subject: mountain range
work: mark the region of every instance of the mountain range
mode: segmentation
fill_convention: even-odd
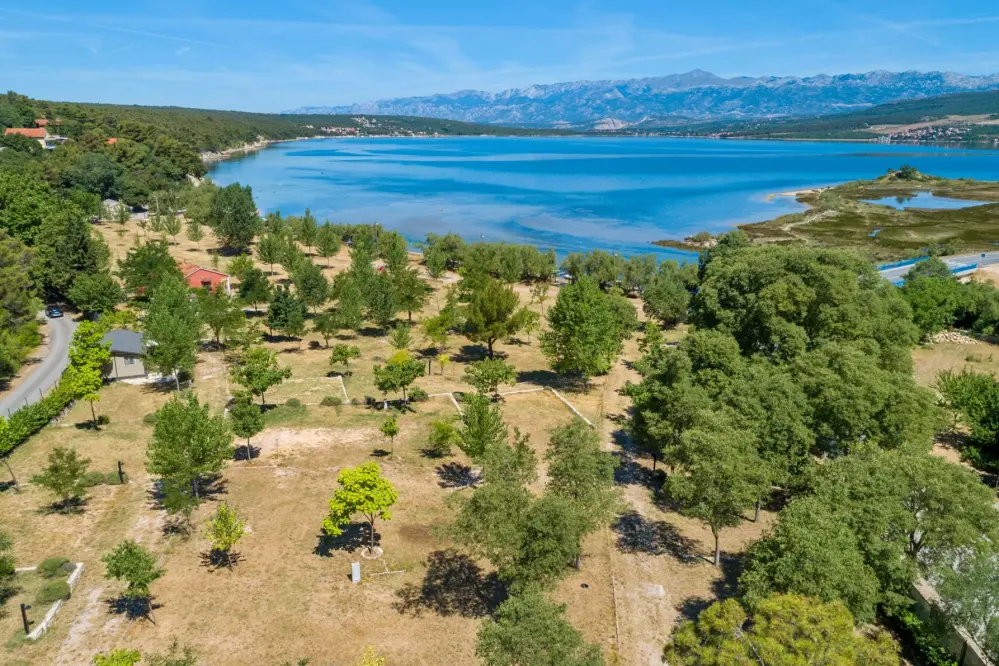
[[[673,122],[817,115],[850,111],[895,101],[963,92],[999,89],[999,74],[972,76],[952,72],[878,71],[857,74],[821,75],[809,77],[747,77],[723,78],[698,69],[686,73],[639,79],[558,83],[494,92],[468,90],[447,94],[381,100],[344,106],[304,107],[288,113],[401,115],[444,118],[469,122],[529,127],[592,129],[616,129],[651,120],[668,119]]]

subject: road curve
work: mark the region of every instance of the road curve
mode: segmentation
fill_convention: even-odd
[[[68,365],[68,352],[73,333],[78,325],[68,316],[48,319],[50,335],[47,355],[42,361],[31,368],[29,376],[18,386],[0,397],[0,416],[6,417],[18,409],[39,400],[42,392],[46,391],[57,383],[62,373]]]

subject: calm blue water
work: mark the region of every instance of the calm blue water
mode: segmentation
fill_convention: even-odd
[[[911,208],[934,209],[944,209],[948,210],[959,209],[980,205],[991,202],[963,200],[936,196],[929,192],[919,192],[912,196],[893,196],[872,200],[861,200],[866,203],[889,206],[899,210]]]
[[[651,252],[680,259],[691,254],[656,248],[648,243],[657,239],[678,239],[702,230],[721,232],[739,223],[765,220],[804,208],[790,197],[767,198],[769,194],[877,176],[906,162],[924,172],[944,176],[999,180],[999,151],[866,144],[619,138],[473,138],[431,139],[354,139],[314,140],[279,144],[241,159],[220,163],[210,176],[222,186],[236,181],[252,186],[258,206],[265,211],[280,209],[283,214],[300,214],[308,206],[320,219],[348,223],[377,222],[417,242],[431,232],[457,231],[468,240],[505,240],[555,248],[560,254],[599,247],[628,255]]]

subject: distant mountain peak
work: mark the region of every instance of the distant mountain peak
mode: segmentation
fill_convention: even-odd
[[[694,120],[766,118],[833,113],[902,100],[952,93],[999,89],[999,75],[971,76],[953,72],[891,72],[883,70],[832,75],[740,77],[724,78],[700,69],[687,72],[635,79],[567,82],[533,85],[496,92],[465,90],[447,94],[381,100],[345,106],[302,108],[289,113],[317,113],[403,115],[443,118],[480,123],[535,127],[572,127],[587,128],[625,126],[650,118],[682,117]]]

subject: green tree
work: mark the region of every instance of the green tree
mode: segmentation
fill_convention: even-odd
[[[389,337],[390,343],[395,350],[407,350],[412,343],[411,326],[404,324],[397,324],[393,329]]]
[[[596,282],[585,276],[560,290],[555,305],[549,310],[548,317],[550,330],[541,334],[541,346],[553,369],[561,374],[577,374],[587,381],[594,375],[607,372],[621,351],[622,345],[622,336],[607,295],[602,292]]]
[[[204,288],[197,291],[197,299],[198,311],[201,321],[211,332],[217,345],[224,334],[227,338],[229,333],[244,325],[246,317],[235,299],[221,287],[213,290]]]
[[[316,238],[316,245],[319,256],[327,259],[327,266],[330,266],[330,258],[338,255],[341,248],[341,238],[334,228],[328,224],[324,224],[319,227]]]
[[[231,369],[230,378],[235,382],[249,391],[254,395],[261,397],[261,406],[265,405],[265,392],[274,386],[278,385],[291,376],[291,368],[282,368],[278,365],[275,352],[263,347],[252,347],[243,356],[242,362]]]
[[[197,350],[201,337],[202,324],[197,303],[191,299],[187,284],[181,279],[170,279],[161,282],[154,291],[144,322],[146,350],[146,366],[165,375],[174,375],[176,390],[180,390],[179,372],[192,372],[197,359]]]
[[[328,350],[330,341],[339,332],[340,327],[333,313],[327,312],[314,317],[313,322],[313,330],[323,337],[325,346]]]
[[[186,236],[189,241],[196,243],[196,247],[200,250],[200,243],[204,238],[205,235],[203,226],[195,220],[189,219],[186,225]]]
[[[396,273],[405,269],[408,263],[408,243],[402,235],[395,231],[380,233],[377,240],[378,248],[378,253],[384,260],[390,272]]]
[[[645,314],[657,320],[664,326],[673,326],[681,322],[685,319],[690,300],[690,295],[680,274],[678,266],[673,262],[663,262],[658,271],[642,291],[643,307]]]
[[[164,233],[172,238],[175,245],[176,243],[176,236],[183,230],[182,222],[172,210],[170,210],[165,213],[163,220],[163,227]]]
[[[120,648],[104,653],[95,654],[93,658],[94,666],[133,666],[141,661],[142,657],[140,651],[123,648]]]
[[[68,293],[69,300],[77,307],[88,315],[111,311],[124,300],[124,294],[118,283],[106,271],[92,274],[81,274],[76,277]]]
[[[454,521],[447,529],[448,536],[474,556],[489,561],[505,579],[509,579],[520,555],[524,539],[524,524],[533,500],[532,493],[520,484],[499,479],[479,487],[467,498],[459,496],[454,501],[458,503],[458,510]]]
[[[80,457],[75,450],[61,447],[57,447],[50,452],[48,459],[48,465],[42,472],[32,478],[32,482],[45,488],[53,493],[58,499],[59,506],[68,507],[79,504],[86,495],[86,486],[84,478],[91,459]]]
[[[285,253],[286,245],[285,241],[279,236],[272,233],[267,233],[260,238],[256,245],[256,253],[261,262],[269,265],[270,269],[270,274],[274,274],[274,264],[279,263],[282,257]]]
[[[245,533],[245,523],[237,514],[235,510],[231,508],[223,501],[217,507],[215,513],[207,523],[205,533],[211,542],[212,556],[224,562],[227,567],[232,568],[232,549]]]
[[[308,207],[301,218],[298,218],[298,222],[295,226],[294,230],[295,238],[311,252],[312,247],[316,244],[319,230],[316,218],[312,214]]]
[[[412,323],[412,314],[421,310],[425,307],[433,290],[420,276],[417,269],[404,267],[392,272],[391,276],[394,286],[396,302],[399,308],[407,313],[408,322]]]
[[[408,387],[414,382],[416,378],[424,376],[425,372],[423,363],[411,357],[407,351],[401,350],[393,355],[384,366],[378,365],[373,366],[375,385],[385,395],[391,391],[402,391],[404,402],[408,402],[407,391]],[[385,406],[387,407],[387,397]]]
[[[94,405],[100,398],[99,392],[103,385],[102,368],[111,362],[110,342],[103,342],[104,330],[92,322],[82,322],[74,332],[69,352],[70,365],[66,373],[65,383],[75,398],[87,400],[91,406],[94,428],[98,430],[99,424]]]
[[[351,468],[346,468],[340,471],[337,478],[339,487],[329,502],[329,514],[323,523],[323,528],[326,533],[335,536],[342,535],[342,527],[350,523],[352,515],[361,514],[369,526],[369,547],[372,551],[376,548],[375,537],[375,523],[376,519],[391,520],[390,508],[398,499],[398,494],[391,482],[381,476],[381,471],[377,463],[370,462]]]
[[[275,329],[290,337],[301,337],[305,331],[306,304],[298,298],[286,287],[278,285],[274,292],[268,311],[267,324],[270,329]]]
[[[458,432],[459,439],[458,446],[467,456],[473,460],[481,462],[488,449],[506,441],[508,434],[508,429],[504,422],[498,405],[493,405],[488,398],[482,395],[466,395],[464,399],[464,406],[461,417],[462,427]]]
[[[259,407],[252,402],[252,394],[248,391],[238,391],[232,406],[229,410],[229,417],[233,434],[238,437],[246,439],[246,459],[249,463],[253,457],[250,444],[251,438],[263,430],[265,423],[263,415]]]
[[[395,286],[391,277],[383,271],[378,273],[369,281],[368,288],[365,294],[366,312],[369,319],[373,321],[383,330],[388,330],[392,325],[399,310],[399,306]]]
[[[910,279],[908,275],[901,291],[912,310],[914,323],[925,337],[947,328],[955,322],[959,310],[963,304],[962,285],[950,274],[948,268],[946,277],[934,277],[922,276]],[[916,265],[929,264],[933,259]]]
[[[721,528],[739,525],[741,512],[754,504],[769,486],[770,481],[765,466],[756,451],[752,434],[732,427],[716,416],[712,424],[693,428],[684,433],[677,451],[675,461],[680,471],[669,476],[667,487],[669,494],[682,508],[685,513],[706,523],[714,538],[714,565],[721,566],[719,535]]]
[[[433,248],[429,248],[424,253],[424,263],[429,276],[434,280],[440,280],[446,272],[447,266],[447,256],[441,251]]]
[[[999,597],[999,567],[995,550],[991,550],[961,558],[957,565],[948,564],[938,569],[936,590],[940,593],[942,610],[953,624],[965,628],[985,650],[990,659],[996,661],[999,656],[999,616],[996,612],[995,600]]]
[[[255,312],[259,312],[259,304],[269,302],[271,298],[271,285],[267,278],[260,269],[254,267],[244,272],[241,277],[238,289],[238,295],[241,301],[246,304],[251,305]]]
[[[359,347],[340,343],[334,346],[331,353],[330,362],[331,366],[343,365],[345,368],[349,368],[349,359],[360,357],[360,351]]]
[[[174,278],[179,280],[183,278],[175,260],[170,255],[166,242],[154,240],[145,243],[129,250],[125,259],[119,262],[119,275],[124,283],[126,291],[139,298],[149,298],[155,291],[161,282]]]
[[[532,503],[524,517],[522,540],[513,567],[505,574],[512,579],[515,590],[531,589],[535,587],[550,588],[566,575],[571,562],[579,562],[581,555],[581,541],[588,527],[586,517],[579,512],[579,506],[566,497],[550,492]]]
[[[519,307],[519,299],[514,291],[497,280],[488,277],[481,286],[472,290],[466,297],[467,303],[465,329],[466,336],[474,342],[486,342],[489,359],[494,358],[494,346],[497,340],[504,339],[517,333],[523,327],[525,309]]]
[[[329,284],[324,275],[321,268],[310,261],[305,261],[298,265],[292,277],[298,298],[313,309],[313,313],[329,299]]]
[[[453,419],[442,419],[444,420],[434,421],[431,425],[431,431],[428,438],[428,446],[427,450],[429,454],[435,457],[443,457],[450,456],[452,452],[452,447],[457,445],[459,441],[458,431],[454,423]]]
[[[261,222],[256,209],[250,186],[241,187],[237,182],[214,191],[207,222],[212,228],[222,247],[242,252],[246,250],[259,230]]]
[[[504,384],[515,385],[517,381],[517,373],[514,366],[500,359],[487,359],[471,363],[466,366],[465,373],[465,381],[473,385],[480,394],[492,393],[497,394],[499,385]]]
[[[337,306],[334,312],[334,316],[340,328],[355,331],[360,330],[363,322],[363,298],[358,282],[351,277],[338,284]]]
[[[735,599],[717,602],[701,613],[697,620],[684,622],[675,630],[672,640],[665,648],[664,657],[669,664],[676,666],[712,666],[772,664],[813,664],[817,666],[851,666],[855,664],[867,664],[871,666],[899,666],[898,647],[886,632],[878,631],[873,636],[855,631],[852,618],[846,607],[839,602],[827,603],[795,595],[778,595],[762,601],[750,618]]]
[[[7,532],[0,531],[0,610],[6,601],[15,595],[19,588],[15,584],[16,571],[15,562],[13,554],[13,541]]]
[[[602,666],[604,661],[598,646],[585,643],[581,635],[564,617],[566,607],[553,604],[536,592],[510,597],[498,609],[495,619],[486,623],[479,629],[475,653],[485,666]]]
[[[391,416],[382,423],[379,429],[384,436],[390,439],[391,447],[391,452],[394,453],[394,439],[398,434],[400,430],[396,416]]]
[[[152,438],[147,448],[147,471],[171,482],[180,491],[189,489],[195,504],[200,501],[200,482],[206,475],[217,474],[233,456],[233,436],[229,424],[222,415],[211,415],[208,404],[200,404],[195,393],[187,392],[182,395],[175,395],[157,411]]]
[[[164,574],[165,570],[157,566],[155,556],[148,550],[133,540],[123,540],[112,551],[104,555],[102,559],[106,566],[105,578],[119,580],[126,583],[126,588],[122,594],[125,599],[144,602],[147,613],[150,594],[150,586]]]

